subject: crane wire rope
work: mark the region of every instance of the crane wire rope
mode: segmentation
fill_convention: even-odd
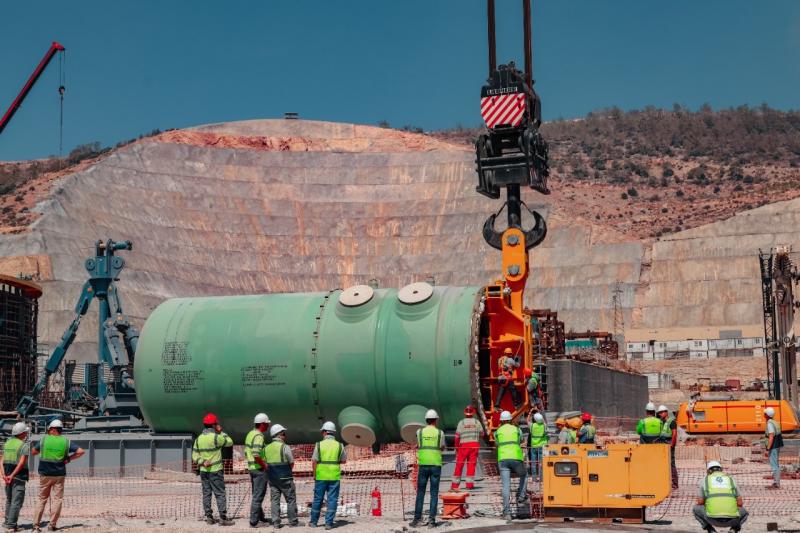
[[[63,127],[64,105],[65,82],[66,72],[66,51],[62,49],[59,53],[59,85],[58,90],[60,98],[59,129],[59,160],[62,160],[63,156]]]

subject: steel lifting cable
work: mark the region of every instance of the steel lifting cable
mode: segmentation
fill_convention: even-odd
[[[64,102],[66,67],[65,63],[66,61],[66,51],[62,49],[59,53],[59,86],[58,90],[60,97],[59,133],[59,159],[61,159],[63,155],[63,124]]]

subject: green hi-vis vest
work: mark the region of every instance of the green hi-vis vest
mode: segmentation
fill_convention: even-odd
[[[20,451],[24,445],[23,441],[15,437],[11,437],[5,442],[3,449],[3,464],[10,464],[15,466],[18,464],[20,457]]]
[[[200,472],[210,473],[217,472],[223,469],[222,448],[228,446],[232,446],[233,442],[225,433],[219,434],[214,432],[207,432],[198,436],[194,443],[192,456],[193,462],[198,463]],[[202,465],[205,461],[209,461],[212,465],[207,467]]]
[[[720,472],[714,472],[707,475],[705,481],[705,508],[707,516],[718,518],[731,518],[739,516],[736,494],[733,481],[728,475]]]
[[[578,442],[584,444],[595,443],[596,429],[592,424],[584,424],[581,429],[579,433],[579,437]]]
[[[40,462],[47,462],[63,464],[67,457],[70,444],[68,439],[59,435],[45,435],[40,442]]]
[[[773,419],[768,419],[765,428],[765,435],[767,439],[766,443],[768,446],[769,432],[770,423],[774,429],[773,449],[780,448],[784,446],[784,442],[782,436],[782,429],[780,423]]]
[[[283,449],[286,444],[277,438],[271,442],[265,449],[264,458],[269,467],[267,471],[270,480],[289,479],[293,477],[291,466],[288,462],[284,460],[284,456]]]
[[[11,437],[5,442],[3,449],[3,470],[6,475],[11,475],[15,469],[21,457],[23,456],[21,452],[25,444],[25,442],[16,437]],[[16,479],[26,481],[29,479],[29,473],[28,464],[27,462],[17,474]]]
[[[323,481],[338,481],[341,477],[341,468],[340,463],[343,447],[343,445],[334,439],[324,439],[317,443],[319,458],[317,462],[315,473],[315,479]]]
[[[264,450],[265,446],[263,433],[257,429],[253,429],[246,435],[244,448],[249,470],[252,471],[259,471],[263,469],[255,460],[256,455],[264,460]]]
[[[636,429],[640,429],[639,433],[641,436],[643,441],[649,443],[656,442],[660,437],[662,429],[662,422],[659,418],[652,416],[648,416],[640,421]]]
[[[670,416],[664,421],[663,421],[660,433],[660,437],[664,443],[670,443],[672,438],[672,430],[670,426],[674,420],[674,417]]]
[[[503,424],[497,429],[496,433],[498,461],[507,460],[523,460],[523,452],[520,443],[520,429],[512,424]]]
[[[429,425],[417,431],[418,450],[417,452],[418,464],[424,466],[442,466],[441,439],[441,433],[439,429]]]
[[[531,426],[530,437],[530,446],[538,448],[545,446],[548,442],[547,429],[545,424],[543,423],[534,422]]]

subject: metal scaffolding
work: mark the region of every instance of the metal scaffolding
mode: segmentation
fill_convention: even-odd
[[[37,335],[38,299],[41,294],[41,289],[31,282],[6,276],[0,276],[0,410],[13,410],[22,396],[33,387],[37,373]]]

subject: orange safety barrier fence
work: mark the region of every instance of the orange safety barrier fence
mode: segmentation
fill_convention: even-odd
[[[62,517],[93,517],[105,515],[124,518],[163,519],[199,518],[203,515],[199,477],[187,470],[191,466],[181,463],[161,464],[153,470],[148,466],[126,466],[122,476],[119,468],[85,468],[79,459],[68,466]],[[800,495],[800,475],[794,474],[800,462],[799,447],[786,446],[780,462],[788,469],[779,491],[765,488],[771,483],[771,473],[763,453],[750,447],[714,446],[679,446],[675,449],[680,487],[663,503],[648,510],[648,519],[690,515],[708,460],[720,460],[726,472],[734,477],[744,498],[745,506],[753,516],[782,516],[795,514]],[[406,445],[383,446],[380,454],[374,456],[369,449],[348,447],[348,461],[343,467],[339,509],[344,517],[368,516],[371,510],[371,493],[376,487],[382,494],[382,515],[396,518],[409,517],[413,510],[416,493],[416,454],[413,447]],[[498,517],[501,513],[501,484],[497,467],[493,460],[495,448],[483,448],[481,456],[482,476],[477,476],[475,488],[467,499],[470,513]],[[251,491],[241,447],[236,446],[230,472],[225,474],[229,516],[235,519],[246,519],[249,510]],[[298,506],[302,516],[313,499],[313,479],[310,459],[313,446],[293,446]],[[31,520],[38,494],[38,476],[32,471],[22,515],[23,520]],[[541,500],[541,483],[534,483],[529,476],[528,489],[534,503]],[[449,490],[450,476],[442,475],[440,494]],[[516,488],[518,480],[512,479],[512,493]],[[533,510],[533,517],[540,516],[538,507]],[[265,508],[269,510],[269,494],[265,500]]]

